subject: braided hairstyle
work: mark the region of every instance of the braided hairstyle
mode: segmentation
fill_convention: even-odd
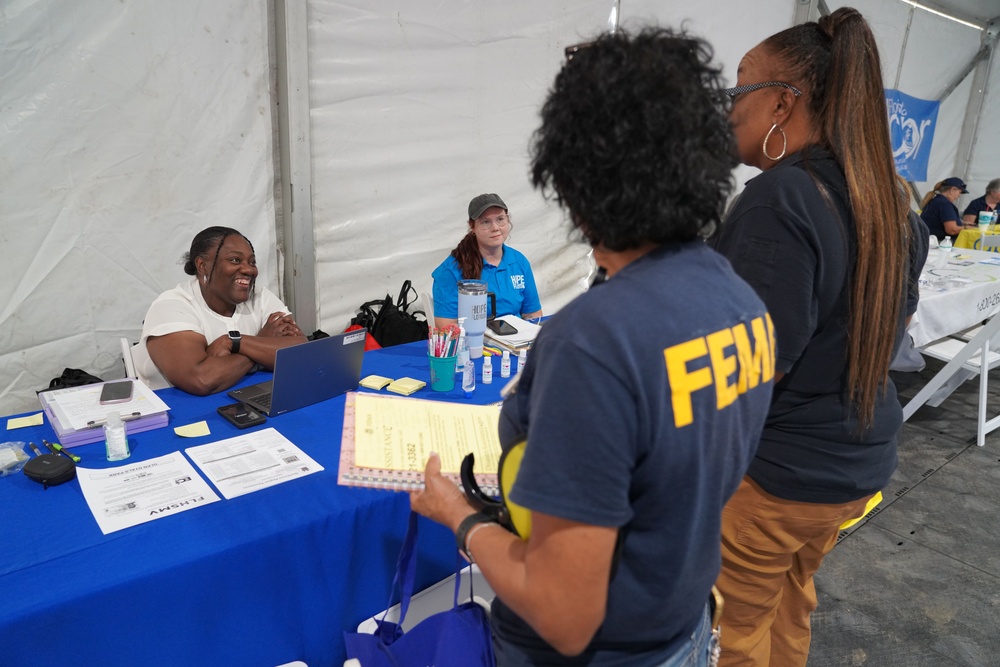
[[[212,226],[201,231],[193,238],[190,250],[182,258],[184,265],[184,270],[187,275],[197,275],[197,269],[195,263],[196,258],[202,258],[207,260],[211,257],[211,269],[207,278],[209,283],[213,275],[218,256],[225,241],[229,236],[238,235],[243,238],[254,252],[252,243],[239,231],[231,228],[219,226]],[[255,285],[251,287],[251,297]]]

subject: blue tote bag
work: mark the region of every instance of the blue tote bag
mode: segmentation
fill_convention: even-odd
[[[402,627],[414,589],[416,561],[417,514],[411,511],[408,529],[398,561],[392,591],[401,584],[400,615],[398,624],[383,620],[377,620],[377,631],[373,634],[345,632],[344,637],[348,658],[357,658],[363,667],[494,667],[495,663],[489,619],[486,611],[472,600],[458,605],[461,566],[457,568],[453,608],[428,617],[404,634]],[[385,608],[390,608],[391,597]]]

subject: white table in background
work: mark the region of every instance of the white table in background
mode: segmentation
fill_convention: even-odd
[[[986,322],[980,331],[960,347],[954,357],[904,406],[903,417],[907,419],[950,379],[976,354],[980,354],[981,368],[988,369],[989,340],[1000,331],[1000,317],[995,317],[1000,311],[1000,257],[995,253],[963,249],[954,249],[945,263],[940,250],[931,249],[920,281],[920,299],[917,311],[910,324],[908,331],[918,349]],[[1000,416],[986,421],[986,400],[988,373],[983,371],[980,375],[980,388],[977,435],[977,443],[982,447],[986,434],[1000,426]]]

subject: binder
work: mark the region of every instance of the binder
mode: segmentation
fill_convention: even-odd
[[[122,416],[128,435],[163,427],[168,424],[168,407],[154,392],[141,382],[135,381],[133,397],[129,402],[111,405],[100,405],[99,400],[103,383],[98,383],[42,392],[38,394],[41,406],[60,443],[67,448],[104,440],[103,426],[105,415],[116,409]]]
[[[356,449],[356,400],[359,395],[355,392],[349,392],[346,398],[338,475],[338,483],[342,485],[402,491],[412,491],[423,489],[425,458],[408,467],[379,467],[358,465]],[[476,481],[485,493],[496,496],[500,494],[497,471],[500,452],[499,438],[496,434],[496,424],[492,424],[492,431],[497,440],[473,452],[476,456]],[[379,401],[378,405],[386,405],[385,401],[406,401],[412,404],[426,404],[428,411],[456,405],[444,402],[364,393],[361,399],[367,401]],[[442,472],[445,477],[460,485],[460,472]],[[497,421],[499,417],[499,408],[495,406],[463,406],[467,408],[496,410]]]

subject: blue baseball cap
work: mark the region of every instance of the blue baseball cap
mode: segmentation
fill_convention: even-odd
[[[942,188],[949,187],[955,187],[959,188],[962,194],[967,194],[966,184],[958,177],[951,177],[945,179],[941,182]]]

